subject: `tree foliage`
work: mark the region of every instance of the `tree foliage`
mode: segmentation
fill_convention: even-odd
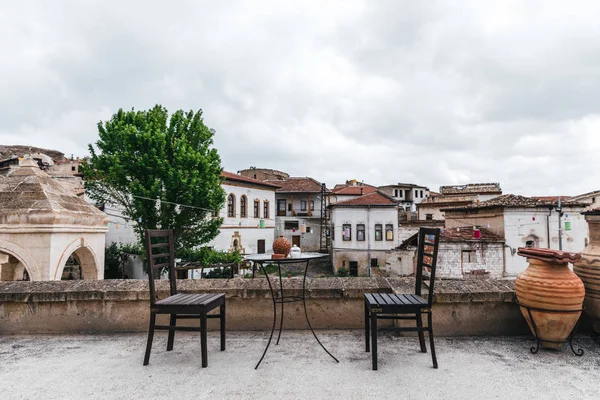
[[[125,111],[121,109],[108,121],[98,123],[99,139],[94,145],[89,145],[90,159],[83,167],[86,192],[90,198],[107,206],[112,205],[121,210],[123,215],[137,223],[134,228],[142,244],[145,229],[174,229],[176,249],[190,248],[206,243],[218,235],[222,219],[214,217],[213,213],[221,208],[225,201],[225,193],[221,186],[221,162],[217,151],[213,146],[214,131],[204,124],[201,110],[197,112],[178,110],[170,116],[164,107],[158,105],[148,111]]]

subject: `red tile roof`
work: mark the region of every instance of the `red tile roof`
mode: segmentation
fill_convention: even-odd
[[[312,178],[308,177],[290,177],[284,180],[267,180],[263,182],[276,184],[280,188],[275,191],[281,193],[319,193],[321,190],[321,183]]]
[[[376,192],[360,196],[344,201],[332,204],[331,207],[345,207],[368,206],[397,206],[396,202],[388,196],[380,192]]]
[[[465,227],[461,227],[447,228],[443,229],[441,233],[440,240],[445,241],[472,241],[497,242],[504,242],[505,240],[500,236],[495,234],[487,229],[483,228],[479,228],[481,238],[475,238],[474,231],[472,226],[467,226]]]
[[[331,190],[333,194],[344,195],[362,195],[377,192],[378,188],[374,186],[368,185],[362,186],[339,186]]]
[[[234,181],[253,184],[263,186],[274,189],[280,188],[280,185],[275,184],[247,177],[229,172],[225,171],[221,171],[221,176],[225,178],[225,180]]]

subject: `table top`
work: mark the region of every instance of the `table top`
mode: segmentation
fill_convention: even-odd
[[[283,259],[271,259],[272,254],[258,254],[245,256],[245,260],[252,261],[262,262],[267,261],[292,263],[290,262],[300,262],[315,259],[324,258],[329,256],[329,254],[304,252],[299,257],[291,258],[290,257]]]

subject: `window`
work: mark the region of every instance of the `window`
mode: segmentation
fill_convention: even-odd
[[[393,241],[394,237],[393,230],[393,224],[386,224],[385,228],[386,230],[386,241]]]
[[[363,224],[357,224],[357,235],[356,240],[359,241],[364,241],[365,239],[365,225]]]
[[[307,209],[307,201],[305,200],[301,200],[301,211],[306,211]]]
[[[405,192],[405,196],[403,196],[407,199],[409,199],[409,191],[410,190],[406,189],[403,191]]]
[[[227,204],[227,216],[230,217],[235,217],[235,195],[233,194],[229,194]]]
[[[424,197],[423,190],[420,190],[420,198],[423,198]]]
[[[375,227],[375,241],[382,241],[383,237],[383,229],[382,224],[376,224]]]
[[[240,199],[240,213],[241,217],[247,217],[247,212],[246,208],[247,202],[247,197],[244,195],[242,195]]]
[[[299,229],[299,222],[297,221],[285,221],[284,224],[284,229],[286,230]]]
[[[288,211],[292,211],[292,204],[290,204],[292,203],[288,204]]]
[[[461,257],[462,264],[463,263],[471,263],[471,255],[472,251],[470,250],[462,250]]]
[[[312,233],[312,227],[307,226],[306,229],[306,233]]]
[[[344,224],[342,225],[343,231],[343,235],[342,237],[343,241],[350,241],[351,239],[351,225],[349,224]]]
[[[529,248],[533,248],[534,246],[534,242],[533,240],[529,240],[527,241],[526,242],[526,246],[524,247]]]
[[[399,193],[398,189],[394,189],[394,197],[398,197],[399,196],[398,191]]]
[[[76,171],[77,170],[76,166],[72,166],[71,169],[72,171]]]
[[[254,218],[260,218],[260,202],[259,200],[255,200],[254,203]]]
[[[310,203],[310,210],[313,211],[314,211],[314,200],[311,200]]]
[[[371,267],[378,267],[378,259],[376,258],[372,258],[370,261]]]
[[[277,216],[286,216],[286,200],[284,199],[278,199],[277,202]]]
[[[433,220],[433,214],[426,214],[426,220]]]
[[[267,200],[263,201],[263,218],[265,219],[269,219],[269,201],[265,201]]]

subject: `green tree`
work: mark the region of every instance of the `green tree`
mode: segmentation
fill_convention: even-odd
[[[214,131],[204,124],[201,110],[197,112],[178,110],[170,116],[164,107],[157,105],[148,111],[125,111],[121,109],[108,121],[98,123],[99,139],[95,144],[98,150],[89,144],[90,158],[83,166],[83,170],[86,192],[91,199],[103,204],[117,206],[125,216],[138,223],[134,228],[142,244],[145,229],[174,229],[176,249],[190,248],[206,243],[218,235],[222,219],[214,217],[213,213],[221,208],[225,201],[225,193],[221,186],[221,162],[218,152],[213,146]]]

